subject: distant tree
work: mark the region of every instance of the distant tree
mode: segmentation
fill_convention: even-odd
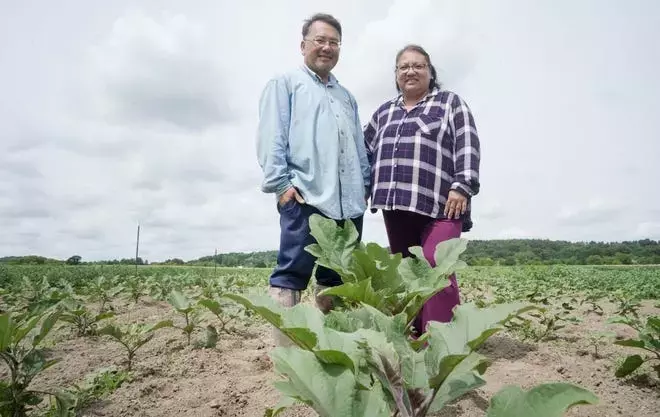
[[[590,255],[587,259],[587,264],[592,265],[602,265],[603,263],[603,258],[599,255]]]
[[[76,265],[80,264],[82,258],[78,255],[73,255],[66,260],[66,264],[71,265]]]

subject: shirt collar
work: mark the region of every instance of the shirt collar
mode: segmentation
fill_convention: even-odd
[[[419,101],[420,102],[428,101],[429,99],[433,99],[440,91],[438,87],[434,86],[432,90]],[[402,105],[403,103],[403,95],[404,94],[400,93],[397,97],[392,100],[392,103],[398,105]]]
[[[304,71],[313,78],[317,81],[322,84],[324,84],[324,83],[320,76],[310,69],[306,64],[302,64],[301,67],[303,71]],[[336,77],[331,73],[330,73],[328,78],[328,82],[327,85],[330,86],[334,86],[339,84],[339,83]]]

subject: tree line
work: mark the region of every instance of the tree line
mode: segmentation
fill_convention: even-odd
[[[656,265],[660,264],[660,241],[646,240],[618,242],[575,242],[534,239],[512,239],[508,240],[470,240],[462,259],[469,265],[475,266],[508,265],[547,265],[554,264],[577,265]],[[234,252],[200,257],[194,260],[186,261],[179,258],[174,258],[159,262],[151,262],[138,258],[138,265],[187,265],[198,266],[247,267],[268,268],[276,265],[277,251],[261,251],[259,252]],[[135,258],[89,262],[85,262],[76,254],[65,260],[60,260],[34,256],[0,258],[0,263],[11,264],[114,264],[135,265]]]
[[[549,265],[554,264],[577,265],[607,265],[660,264],[660,241],[646,240],[619,242],[575,242],[534,239],[512,239],[508,240],[469,240],[467,248],[461,258],[470,266],[520,265]],[[277,251],[267,251],[265,252],[237,253],[227,253],[202,257],[186,264],[203,265],[212,265],[216,264],[229,267],[239,266],[252,267],[273,267],[276,263]]]

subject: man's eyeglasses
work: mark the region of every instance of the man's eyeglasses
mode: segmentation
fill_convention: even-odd
[[[405,73],[409,70],[411,69],[415,72],[420,72],[427,68],[427,64],[413,64],[411,65],[406,65],[398,66],[396,67],[397,71],[401,73]]]
[[[312,42],[315,46],[320,47],[324,47],[327,43],[331,48],[336,49],[340,47],[342,43],[336,40],[328,40],[324,38],[315,38],[311,40],[307,39],[304,40]]]

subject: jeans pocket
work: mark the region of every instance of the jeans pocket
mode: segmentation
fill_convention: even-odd
[[[296,197],[294,197],[289,200],[284,203],[285,204],[281,204],[278,202],[276,203],[278,211],[289,211],[293,209],[296,206],[297,202],[295,198]]]

